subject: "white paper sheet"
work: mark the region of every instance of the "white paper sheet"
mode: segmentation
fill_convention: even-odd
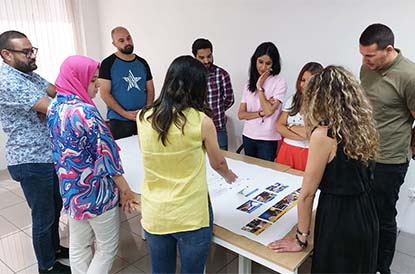
[[[242,230],[243,227],[262,214],[289,194],[295,191],[301,187],[302,177],[296,176],[266,168],[227,158],[228,166],[239,176],[235,183],[230,185],[207,164],[207,178],[210,195],[214,210],[214,223],[233,232],[247,237],[265,245],[274,240],[283,238],[292,228],[297,222],[297,209],[296,205],[291,208],[274,222],[268,220],[271,224],[263,231],[258,235]],[[142,179],[144,173],[137,136],[116,140],[121,149],[120,155],[125,173],[124,175],[132,190],[139,193]],[[287,187],[279,192],[269,201],[260,201],[253,199],[259,194],[265,191],[270,192],[266,188],[276,183]],[[253,201],[251,207],[245,207],[245,211],[236,209],[250,200]],[[318,196],[316,196],[315,205],[317,204]],[[282,189],[274,188],[274,192]]]
[[[292,228],[297,222],[297,209],[296,205],[293,206],[274,222],[273,221],[276,217],[270,218],[268,214],[261,215],[271,207],[276,204],[288,195],[301,187],[302,177],[296,176],[266,168],[231,159],[227,159],[228,165],[238,176],[237,182],[231,185],[227,184],[219,175],[208,166],[207,171],[209,191],[214,209],[214,220],[215,224],[241,235],[265,245],[275,240],[283,238]],[[241,228],[260,216],[264,217],[260,223],[267,224],[267,228],[258,235],[244,230]],[[261,202],[254,199],[257,195],[265,191],[270,193],[278,191],[273,199]],[[237,208],[249,201],[253,201],[251,208],[245,207],[245,211],[238,210]],[[267,187],[274,185],[278,183],[282,186],[267,190]]]
[[[124,176],[130,187],[133,191],[137,193],[141,193],[141,189],[140,189],[142,178],[143,180],[144,174],[142,160],[141,155],[141,151],[139,145],[139,140],[137,136],[129,137],[117,140],[116,142],[120,148],[119,154],[121,158],[122,164],[124,171]]]

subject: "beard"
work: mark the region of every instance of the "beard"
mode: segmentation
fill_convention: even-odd
[[[18,60],[16,60],[14,68],[24,73],[29,73],[37,69],[36,60],[37,59],[29,59],[28,62],[22,62]]]
[[[124,54],[131,54],[133,52],[134,48],[134,46],[132,45],[127,45],[127,46],[121,49],[120,48],[120,52],[122,52]]]
[[[207,69],[209,70],[212,65],[214,61],[214,59],[212,55],[212,60],[206,64],[204,64]]]
[[[203,65],[207,68],[208,69],[212,66],[213,62],[209,62],[209,63]]]

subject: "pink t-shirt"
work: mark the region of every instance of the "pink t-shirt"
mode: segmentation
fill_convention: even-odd
[[[281,111],[281,106],[287,90],[287,84],[284,78],[279,75],[269,76],[263,84],[263,88],[265,91],[265,96],[268,100],[272,97],[280,101],[280,105],[274,113],[274,114],[268,117],[258,118],[244,121],[243,135],[249,138],[257,140],[281,140],[281,135],[276,130],[276,121]],[[248,82],[245,86],[242,97],[241,103],[246,103],[247,112],[257,112],[262,110],[257,92],[252,92],[248,90]]]

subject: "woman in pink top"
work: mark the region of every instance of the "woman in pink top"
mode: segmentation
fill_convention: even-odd
[[[242,98],[238,113],[238,119],[245,120],[243,131],[243,144],[246,155],[270,161],[274,161],[277,149],[277,141],[281,139],[281,135],[276,131],[275,124],[281,110],[281,103],[284,99],[287,88],[286,81],[279,74],[281,70],[280,56],[277,48],[272,42],[264,42],[258,46],[251,58],[250,73],[249,79],[244,89]]]

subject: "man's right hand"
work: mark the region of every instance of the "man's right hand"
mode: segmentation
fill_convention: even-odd
[[[124,117],[130,120],[135,121],[136,121],[136,117],[139,110],[135,110],[137,111],[126,111],[121,115]]]

